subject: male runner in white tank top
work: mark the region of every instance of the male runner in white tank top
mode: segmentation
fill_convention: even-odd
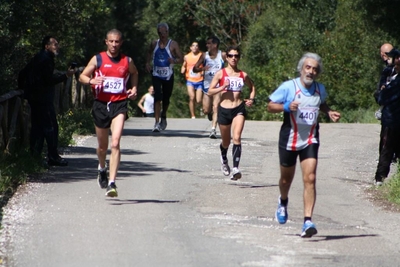
[[[196,64],[193,69],[194,72],[200,72],[204,71],[203,108],[203,112],[207,115],[209,120],[212,121],[212,128],[209,137],[213,139],[217,138],[216,134],[218,105],[220,101],[220,93],[212,96],[207,95],[208,90],[215,73],[224,67],[224,63],[226,60],[226,53],[219,50],[219,45],[220,41],[217,37],[213,36],[207,39],[206,44],[208,51],[201,56],[199,60]]]

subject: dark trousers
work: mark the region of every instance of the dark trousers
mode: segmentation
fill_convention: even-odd
[[[40,156],[42,152],[44,144],[45,139],[47,144],[48,150],[48,158],[57,159],[59,156],[57,148],[58,146],[58,125],[55,111],[53,103],[44,103],[30,102],[31,112],[31,124],[30,143],[30,147],[31,153],[35,156]]]
[[[166,113],[168,109],[170,102],[170,98],[172,94],[173,90],[174,82],[174,75],[172,75],[169,80],[165,80],[158,78],[160,77],[152,76],[152,82],[154,89],[155,92],[154,97],[154,102],[162,101],[162,112],[161,117],[166,117]]]
[[[375,176],[375,180],[382,181],[382,178],[386,178],[390,171],[390,166],[392,162],[394,155],[399,155],[400,151],[400,128],[395,129],[388,127],[382,127],[381,131],[380,150],[379,160]]]

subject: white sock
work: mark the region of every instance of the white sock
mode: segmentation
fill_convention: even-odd
[[[105,171],[107,169],[107,165],[103,168],[100,167],[100,163],[98,166],[98,170],[101,171]]]

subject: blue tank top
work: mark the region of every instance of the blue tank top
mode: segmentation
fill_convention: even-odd
[[[161,40],[158,40],[153,52],[153,76],[157,77],[164,80],[169,80],[173,74],[173,64],[169,64],[168,58],[172,58],[172,55],[170,49],[170,44],[172,40],[169,40],[165,48],[160,48],[159,45],[159,41]]]

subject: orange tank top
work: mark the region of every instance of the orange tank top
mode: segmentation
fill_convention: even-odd
[[[199,82],[203,81],[203,73],[201,72],[196,72],[198,73],[193,72],[193,69],[195,65],[198,61],[202,54],[200,51],[197,55],[192,54],[194,53],[192,52],[191,52],[186,55],[186,71],[185,76],[187,81],[194,82]]]

